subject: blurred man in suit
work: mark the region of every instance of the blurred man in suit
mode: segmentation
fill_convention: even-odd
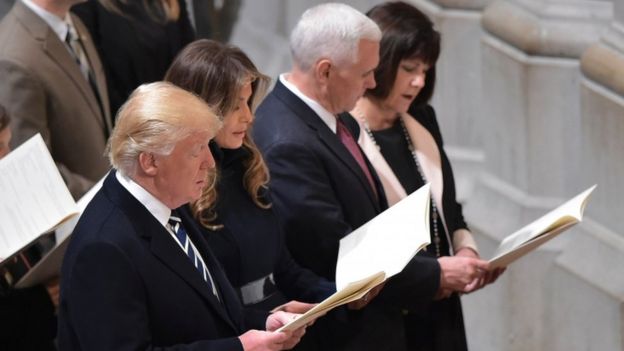
[[[161,82],[140,86],[120,109],[118,122],[110,138],[109,157],[114,168],[105,179],[103,186],[84,211],[75,229],[63,262],[59,319],[59,345],[61,350],[137,350],[141,349],[178,350],[278,350],[290,348],[297,343],[305,329],[287,333],[247,330],[251,328],[274,330],[296,316],[285,312],[269,313],[243,310],[237,295],[225,276],[194,221],[182,221],[173,210],[200,197],[215,162],[207,145],[220,126],[219,120],[204,101],[194,95],[167,83]]]
[[[334,279],[340,239],[365,223],[388,207],[382,186],[372,166],[355,141],[359,135],[359,127],[352,117],[340,114],[351,110],[366,90],[375,87],[374,70],[378,64],[381,33],[376,24],[364,15],[346,5],[329,3],[316,6],[305,12],[291,33],[290,43],[294,66],[288,74],[281,75],[273,90],[258,108],[254,128],[255,141],[263,152],[271,173],[271,185],[274,207],[281,218],[288,246],[294,258],[303,266],[330,280]],[[402,272],[387,283],[377,298],[361,311],[340,311],[345,314],[332,313],[317,323],[317,333],[326,350],[406,350],[403,322],[403,310],[414,309],[433,299],[443,283],[461,287],[474,279],[479,273],[472,265],[469,282],[442,276],[439,263],[422,260],[417,255]]]
[[[103,155],[106,142],[112,127],[105,77],[99,58],[86,29],[76,16],[69,14],[69,8],[80,0],[18,0],[0,23],[0,104],[4,105],[13,119],[12,128],[13,140],[11,146],[15,147],[37,133],[41,133],[72,195],[77,198],[86,192],[108,170],[108,164]]]

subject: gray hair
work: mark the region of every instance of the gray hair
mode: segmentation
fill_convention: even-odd
[[[362,13],[347,5],[338,3],[324,3],[311,8],[304,12],[290,35],[290,48],[294,63],[303,71],[310,69],[319,59],[324,58],[330,59],[333,63],[338,65],[355,62],[357,55],[360,40],[369,40],[379,42],[382,34],[376,23]]]
[[[139,155],[143,152],[161,155],[169,155],[179,141],[195,133],[206,131],[210,132],[212,138],[221,127],[221,123],[215,113],[201,98],[170,83],[162,82],[158,82],[143,85],[137,88],[118,112],[116,124],[108,143],[108,154],[111,165],[124,175],[131,177],[135,175],[137,170]]]

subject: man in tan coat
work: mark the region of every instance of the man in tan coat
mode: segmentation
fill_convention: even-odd
[[[72,195],[77,198],[86,192],[109,169],[107,160],[103,155],[107,139],[112,128],[105,78],[102,66],[87,30],[77,17],[70,14],[68,9],[79,0],[17,0],[10,12],[0,21],[0,104],[4,105],[12,117],[13,149],[37,133],[41,133]]]

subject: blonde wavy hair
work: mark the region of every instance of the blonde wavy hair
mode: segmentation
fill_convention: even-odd
[[[120,109],[117,115],[115,127],[108,142],[107,151],[111,165],[124,175],[133,178],[139,167],[138,162],[140,153],[151,153],[161,155],[169,155],[179,141],[196,132],[208,131],[213,137],[221,127],[221,123],[217,116],[204,100],[192,93],[166,82],[156,82],[139,86]]]
[[[201,97],[218,113],[223,117],[232,112],[237,105],[242,87],[251,81],[252,93],[249,103],[252,114],[266,93],[270,79],[266,76],[259,72],[248,56],[237,47],[224,44],[211,40],[202,39],[189,44],[179,53],[166,74],[165,80],[194,93]],[[245,169],[243,184],[255,205],[264,209],[270,208],[270,205],[263,196],[269,181],[269,172],[260,152],[248,133],[244,137],[242,148],[247,151],[248,155],[243,161]],[[204,190],[200,199],[191,204],[193,215],[204,227],[213,230],[223,227],[217,223],[217,215],[214,209],[217,199],[218,168],[209,177],[208,185]]]

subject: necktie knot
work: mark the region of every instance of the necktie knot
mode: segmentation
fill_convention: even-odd
[[[90,81],[90,65],[87,57],[81,43],[80,37],[75,27],[71,23],[67,23],[67,33],[65,39],[65,41],[71,53],[79,67],[82,74],[87,81]]]

